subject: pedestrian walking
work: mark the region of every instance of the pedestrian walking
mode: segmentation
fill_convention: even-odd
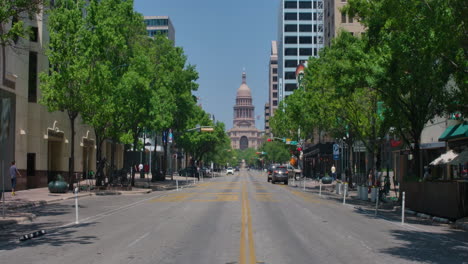
[[[138,167],[140,174],[140,178],[144,178],[145,177],[144,170],[144,165],[140,163]]]
[[[332,165],[331,170],[331,172],[333,180],[336,180],[336,169],[334,165]]]
[[[15,191],[17,179],[17,175],[21,176],[21,175],[17,168],[15,164],[15,161],[12,161],[11,164],[11,166],[9,170],[11,179],[12,195],[13,196],[15,196]]]

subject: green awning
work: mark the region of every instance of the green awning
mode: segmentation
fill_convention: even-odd
[[[462,123],[457,125],[448,127],[444,132],[439,138],[439,141],[444,141],[468,137],[468,121],[467,123],[466,121]]]

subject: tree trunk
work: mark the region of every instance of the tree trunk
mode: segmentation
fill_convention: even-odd
[[[109,177],[109,181],[113,183],[115,179],[114,180],[114,176],[116,168],[116,167],[114,163],[115,162],[115,158],[116,140],[114,139],[112,139],[111,146],[111,153],[110,168]]]
[[[69,119],[71,127],[71,138],[70,153],[68,178],[69,186],[69,190],[73,190],[73,183],[74,167],[75,147],[75,122],[77,115],[77,113],[73,112],[68,112]]]

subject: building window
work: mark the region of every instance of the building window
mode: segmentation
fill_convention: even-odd
[[[273,84],[273,90],[277,90],[277,84]]]
[[[312,42],[312,37],[300,37],[299,42],[301,44],[311,44]]]
[[[297,2],[295,1],[285,1],[284,4],[284,8],[286,9],[290,8],[288,9],[291,9],[297,8]]]
[[[353,23],[354,21],[353,22],[353,17],[351,16],[349,16],[348,21],[348,23]]]
[[[272,60],[271,63],[272,65],[276,65],[278,62],[276,60]]]
[[[346,23],[346,15],[343,11],[341,14],[341,23]]]
[[[299,25],[299,31],[302,32],[312,32],[312,25]]]
[[[33,103],[37,102],[37,62],[38,56],[36,52],[29,51],[29,64],[28,85],[28,102],[33,102]]]
[[[285,44],[297,44],[297,37],[295,36],[290,36],[288,37],[289,36],[285,37]]]
[[[310,48],[301,48],[299,51],[300,56],[311,56],[312,54],[312,49]]]
[[[312,2],[304,1],[300,1],[299,4],[299,8],[302,9],[308,9],[312,8]]]
[[[313,4],[313,8],[316,9],[317,9],[317,1],[314,1]]]
[[[36,153],[27,153],[27,176],[35,176],[35,172],[36,170],[35,166],[36,158]]]
[[[284,31],[287,32],[297,32],[297,25],[294,25],[288,24],[284,26]]]
[[[288,80],[294,80],[296,79],[295,72],[286,72],[285,75],[285,79]]]
[[[297,20],[297,13],[285,13],[284,16],[284,20]]]
[[[285,67],[296,67],[297,65],[297,60],[286,60],[285,63]]]
[[[293,56],[297,55],[297,48],[286,48],[285,51],[285,55],[288,56]]]
[[[299,16],[299,20],[306,20],[308,21],[312,19],[312,13],[300,13]],[[315,17],[315,12],[314,14],[314,19]]]
[[[317,21],[317,13],[314,13],[313,16],[313,20],[316,21]]]
[[[317,32],[317,25],[314,25],[313,28],[313,32]]]
[[[317,56],[318,55],[317,48],[314,48],[314,55]]]
[[[31,27],[30,40],[30,41],[35,42],[39,41],[38,40],[38,27]]]
[[[297,87],[296,84],[292,83],[289,83],[285,85],[285,91],[294,91],[296,88]]]
[[[314,38],[313,43],[316,44],[317,44],[317,36],[314,36]]]
[[[278,98],[278,93],[277,92],[273,92],[273,98],[276,98],[274,99]]]
[[[278,106],[278,101],[276,100],[273,101],[273,106]]]
[[[277,82],[277,78],[278,80],[277,76],[273,76],[273,82]]]
[[[277,74],[277,68],[273,68],[272,70],[273,74]]]
[[[144,21],[147,26],[166,26],[170,23],[168,23],[168,19],[148,19]]]

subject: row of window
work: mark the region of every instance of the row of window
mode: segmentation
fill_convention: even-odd
[[[148,19],[144,21],[147,26],[167,26],[168,24],[168,19]]]
[[[314,2],[308,1],[299,1],[299,6],[297,1],[285,1],[284,4],[284,8],[287,9],[297,9],[295,8],[304,9],[308,9],[312,8],[312,2],[313,4],[313,8],[317,8],[317,1],[312,1]]]
[[[284,42],[285,40],[285,44],[318,44],[317,40],[317,36],[312,37],[308,36],[298,36],[300,37],[294,36],[286,36]]]
[[[284,32],[298,32],[298,28],[299,30],[299,32],[318,32],[317,29],[317,25],[299,25],[299,28],[297,24],[286,24],[284,27]]]
[[[299,13],[299,20],[304,21],[311,21],[309,20],[317,21],[317,17],[318,17],[317,13]],[[289,21],[294,20],[298,20],[298,18],[297,13],[285,13],[284,16],[284,20]]]
[[[287,56],[298,56],[296,55],[303,56],[310,56],[317,55],[317,48],[311,49],[313,48],[298,48],[300,49],[294,48],[285,48],[284,53]],[[299,55],[298,53],[299,51]]]
[[[157,35],[158,34],[162,34],[167,36],[168,34],[168,30],[148,30],[148,35],[151,37],[153,37]]]

